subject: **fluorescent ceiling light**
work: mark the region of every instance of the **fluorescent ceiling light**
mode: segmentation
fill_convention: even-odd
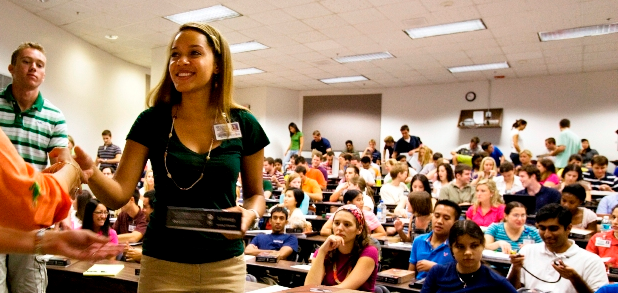
[[[341,63],[357,62],[368,61],[384,59],[394,58],[394,56],[388,52],[376,52],[378,53],[373,53],[356,55],[346,56],[334,58],[333,59],[338,62]]]
[[[254,41],[249,42],[233,44],[229,46],[230,48],[231,53],[238,53],[252,51],[259,50],[268,49],[269,47],[258,42]]]
[[[540,32],[538,33],[540,40],[544,42],[549,41],[569,39],[586,37],[591,36],[595,36],[609,34],[618,32],[618,23],[614,23],[610,24],[595,25],[591,26],[566,29],[549,32]]]
[[[475,71],[492,70],[499,69],[510,68],[509,64],[506,62],[502,62],[498,63],[494,63],[484,64],[472,65],[453,67],[448,68],[448,69],[451,73],[455,73],[466,72]]]
[[[459,22],[424,27],[408,29],[404,31],[413,39],[442,35],[473,31],[486,29],[486,27],[480,18],[475,20],[471,20]]]
[[[355,76],[341,77],[324,79],[320,79],[320,81],[327,84],[342,83],[364,81],[369,79],[361,75],[358,76]]]
[[[190,22],[210,22],[215,21],[242,16],[241,14],[226,7],[222,5],[216,5],[211,7],[185,12],[163,17],[169,20],[179,24],[184,24]]]
[[[262,73],[264,72],[263,70],[253,67],[251,68],[249,68],[237,69],[233,71],[233,75],[236,76],[246,75]]]

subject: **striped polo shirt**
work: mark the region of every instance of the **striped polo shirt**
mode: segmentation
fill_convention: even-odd
[[[613,191],[617,191],[618,193],[618,178],[614,175],[607,172],[606,173],[604,177],[600,178],[600,179],[595,176],[592,170],[588,170],[587,172],[583,172],[583,176],[584,180],[590,183],[592,188],[592,190],[599,190],[600,186],[605,184],[612,188]]]
[[[40,92],[35,102],[29,109],[22,111],[12,94],[12,85],[9,85],[5,90],[0,93],[0,126],[9,138],[19,153],[25,161],[31,164],[40,171],[44,169],[48,163],[48,158],[47,154],[55,147],[66,147],[68,143],[66,122],[63,113],[49,101],[43,98]]]
[[[98,158],[110,160],[115,158],[117,154],[122,154],[122,151],[119,146],[112,144],[108,145],[98,146],[97,156]],[[101,162],[99,168],[101,170],[110,167],[116,169],[117,169],[118,163],[111,163]]]

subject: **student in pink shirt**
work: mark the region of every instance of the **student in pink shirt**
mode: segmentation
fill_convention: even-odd
[[[90,230],[99,235],[102,235],[110,238],[110,243],[118,244],[118,238],[117,234],[115,230],[111,228],[110,221],[109,213],[107,207],[102,204],[96,199],[91,199],[85,206],[84,214],[84,218],[81,229],[86,229]]]
[[[477,201],[466,211],[466,216],[468,220],[472,220],[480,226],[487,227],[493,223],[500,222],[504,217],[504,212],[505,206],[501,196],[498,191],[495,182],[490,179],[482,179],[477,183],[476,190]]]
[[[547,187],[552,187],[560,184],[560,180],[556,173],[556,169],[554,163],[549,159],[545,158],[537,161],[537,167],[541,173],[541,177],[539,183]]]

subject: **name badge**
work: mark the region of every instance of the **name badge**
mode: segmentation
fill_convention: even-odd
[[[242,137],[241,131],[238,122],[233,122],[231,123],[219,124],[215,124],[214,127],[215,136],[217,140],[222,140],[240,138]]]
[[[166,224],[167,228],[220,233],[241,235],[241,228],[242,212],[237,212],[221,210],[195,208],[173,207],[168,207],[166,219]]]
[[[131,232],[133,232],[135,230],[136,226],[137,225],[129,225],[128,227],[128,231]]]
[[[597,238],[595,242],[595,246],[599,247],[603,247],[608,248],[611,246],[611,240],[607,240],[599,238]]]

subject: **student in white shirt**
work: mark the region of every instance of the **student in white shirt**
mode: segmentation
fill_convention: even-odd
[[[391,183],[386,184],[381,187],[380,192],[381,200],[386,204],[398,204],[402,201],[407,199],[404,195],[404,191],[409,190],[404,182],[407,177],[408,167],[401,163],[396,165],[391,168],[390,174],[393,179]]]
[[[608,283],[608,279],[605,267],[599,256],[581,248],[568,238],[571,228],[571,212],[558,204],[552,203],[541,208],[536,215],[537,226],[544,243],[529,244],[521,248],[518,254],[510,256],[512,265],[508,275],[508,280],[517,289],[524,287],[528,289],[565,293],[591,293]]]
[[[512,194],[523,189],[524,189],[519,177],[514,175],[514,166],[511,162],[505,161],[500,165],[499,169],[501,176],[494,177],[493,179],[500,194],[501,195],[508,194]]]

